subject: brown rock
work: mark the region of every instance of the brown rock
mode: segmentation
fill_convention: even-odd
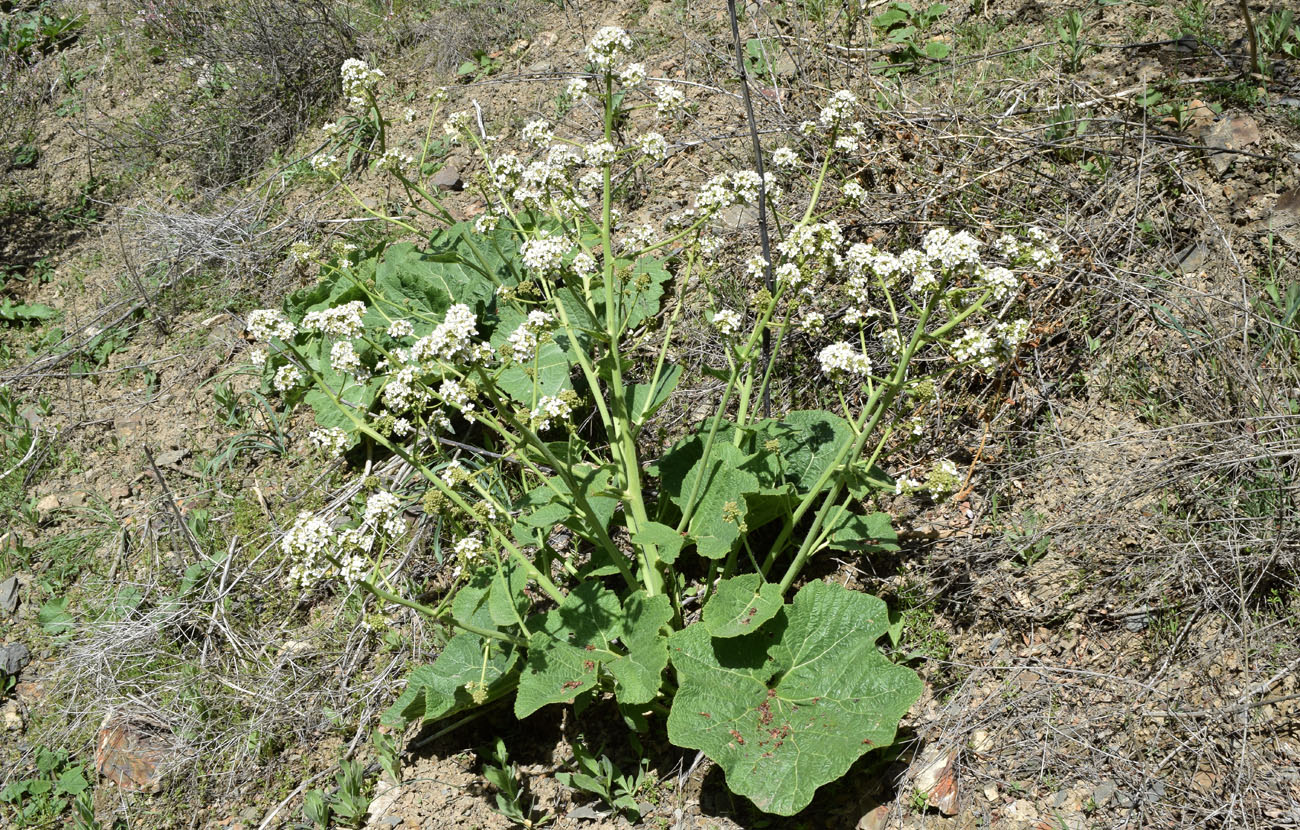
[[[1300,187],[1279,194],[1277,201],[1272,209],[1268,222],[1270,229],[1294,248],[1300,249]]]
[[[945,750],[938,746],[929,746],[920,756],[914,766],[917,771],[914,781],[915,790],[926,795],[926,804],[949,816],[956,815],[958,798],[955,766],[957,755],[957,750]]]
[[[99,731],[95,756],[95,766],[98,773],[127,791],[156,793],[161,790],[161,778],[164,766],[170,757],[172,748],[172,735],[166,727],[148,720],[110,714]]]
[[[1223,118],[1205,131],[1203,140],[1207,147],[1222,150],[1241,150],[1260,141],[1260,134],[1256,123],[1249,115],[1238,115],[1228,118]],[[1210,165],[1221,175],[1236,161],[1236,154],[1221,152],[1212,152],[1209,156]]]
[[[453,161],[448,161],[430,176],[429,181],[430,185],[439,191],[462,191],[464,186],[459,164]]]
[[[889,805],[879,805],[861,817],[856,825],[856,830],[884,830],[890,811]]]

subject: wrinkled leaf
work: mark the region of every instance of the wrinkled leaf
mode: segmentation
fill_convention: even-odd
[[[754,634],[730,639],[713,638],[703,624],[692,625],[672,636],[669,648],[680,686],[668,720],[669,739],[678,746],[701,750],[724,770],[729,788],[768,812],[789,816],[808,805],[818,787],[841,777],[861,754],[893,742],[899,720],[921,693],[922,683],[913,671],[889,662],[875,646],[890,624],[887,609],[879,599],[830,584],[814,581],[800,590],[792,602]]]
[[[859,515],[841,512],[829,535],[827,544],[831,549],[847,551],[898,550],[897,535],[893,527],[889,514],[878,512],[866,515]]]
[[[485,682],[487,695],[494,697],[513,682],[513,670],[518,660],[518,652],[511,646],[467,632],[461,632],[452,638],[432,664],[419,666],[409,674],[405,691],[381,717],[383,724],[400,728],[413,721],[430,722],[478,706],[466,684]],[[484,651],[486,645],[488,661],[484,667]]]
[[[663,594],[649,599],[639,591],[620,604],[618,596],[593,579],[572,590],[559,607],[533,621],[527,661],[521,676],[515,706],[515,716],[522,718],[551,703],[568,702],[595,686],[602,666],[617,680],[616,697],[622,703],[646,703],[658,693],[663,669],[667,663],[667,643],[659,631],[672,617],[671,604]]]
[[[712,636],[720,638],[738,637],[755,632],[763,624],[780,612],[783,606],[783,599],[778,584],[764,583],[761,574],[747,574],[720,581],[715,593],[703,610],[702,622]]]

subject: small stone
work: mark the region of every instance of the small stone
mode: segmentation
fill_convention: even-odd
[[[11,576],[0,583],[0,610],[7,614],[11,615],[15,613],[19,604],[19,581],[17,576]]]
[[[914,766],[919,770],[914,780],[915,790],[926,795],[926,804],[949,816],[957,814],[957,786],[955,768],[957,754],[956,750],[944,751],[940,746],[929,746],[922,754]]]
[[[11,677],[16,676],[30,663],[30,651],[26,646],[20,643],[8,644],[0,647],[0,670]]]
[[[983,789],[983,793],[986,799],[991,802],[997,801],[999,797],[999,791],[997,785],[993,783],[988,783]]]
[[[61,506],[71,508],[83,508],[88,505],[90,498],[90,494],[85,491],[75,491],[68,494],[66,498],[61,501]]]
[[[431,185],[436,189],[442,191],[463,191],[463,182],[460,167],[456,162],[448,161],[438,170],[433,173],[429,180]]]
[[[1003,812],[1003,817],[1008,820],[1030,822],[1037,820],[1039,815],[1036,807],[1028,799],[1019,799],[1006,806]]]
[[[717,213],[713,223],[714,229],[723,232],[735,231],[743,228],[757,225],[758,219],[758,209],[756,205],[736,204],[723,209]]]
[[[36,509],[40,515],[42,522],[48,518],[48,514],[51,514],[60,508],[60,498],[56,495],[52,494],[44,497],[39,500],[36,505]]]
[[[9,701],[0,711],[0,721],[2,721],[6,731],[23,731],[25,724],[21,712],[16,701]]]
[[[1259,141],[1260,135],[1255,121],[1247,115],[1239,115],[1231,118],[1223,118],[1205,131],[1204,142],[1206,146],[1215,150],[1240,150]],[[1211,152],[1208,157],[1211,165],[1220,176],[1227,171],[1237,159],[1236,154],[1225,152]]]
[[[155,456],[155,461],[158,466],[163,467],[168,467],[177,465],[181,461],[191,454],[188,449],[179,449],[160,453]]]
[[[880,805],[875,807],[859,819],[854,830],[883,830],[887,825],[890,809],[888,805]]]
[[[1180,271],[1185,274],[1193,274],[1200,270],[1208,258],[1209,250],[1204,244],[1196,243],[1185,248],[1175,255]]]
[[[112,485],[109,489],[109,496],[111,500],[118,501],[124,500],[130,498],[133,493],[132,489],[128,483],[119,483]]]

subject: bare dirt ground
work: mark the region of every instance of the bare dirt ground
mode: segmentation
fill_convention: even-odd
[[[878,36],[846,42],[835,4],[752,5],[741,25],[773,53],[755,79],[759,127],[775,142],[844,85],[871,106],[858,179],[871,197],[845,221],[858,236],[887,242],[942,223],[986,232],[1035,223],[1058,234],[1068,266],[1060,279],[1031,289],[1034,341],[1014,370],[992,379],[951,379],[922,413],[931,430],[890,459],[898,474],[939,454],[959,462],[964,487],[951,501],[889,500],[906,545],[891,558],[828,561],[816,575],[879,595],[905,615],[903,654],[927,685],[905,722],[901,755],[867,758],[792,819],[767,816],[729,793],[713,765],[652,735],[644,750],[658,779],[634,824],[555,781],[579,735],[630,770],[637,758],[615,713],[545,711],[519,724],[501,712],[433,740],[410,733],[400,781],[380,778],[365,827],[509,828],[482,773],[485,746],[501,734],[528,785],[534,815],[558,828],[1289,827],[1300,825],[1300,606],[1297,465],[1300,443],[1300,251],[1300,62],[1279,54],[1269,79],[1244,77],[1245,29],[1234,2],[1069,5],[991,1],[950,7],[926,35],[952,46],[948,58],[896,73],[880,63],[898,52]],[[213,124],[185,121],[197,65],[139,22],[154,5],[92,4],[78,40],[22,65],[9,76],[0,244],[7,298],[58,309],[57,320],[0,328],[0,382],[16,404],[5,429],[33,431],[36,448],[5,457],[0,578],[0,644],[31,651],[1,699],[0,787],[35,776],[38,751],[62,748],[94,787],[92,815],[105,827],[299,827],[307,788],[332,789],[341,754],[377,768],[368,735],[410,666],[433,656],[439,635],[408,614],[286,596],[276,540],[287,517],[338,498],[349,476],[305,461],[310,416],[258,403],[242,316],[314,278],[284,261],[293,240],[377,242],[381,231],[303,163],[322,142],[321,124],[342,112],[329,102],[250,171],[218,184],[195,158]],[[634,34],[651,76],[690,83],[701,104],[639,210],[648,219],[681,205],[710,173],[745,163],[747,148],[724,3],[586,3],[524,7],[469,3],[357,10],[352,49],[385,70],[393,105],[418,111],[397,140],[419,142],[434,87],[450,87],[448,110],[474,108],[511,143],[529,117],[558,117],[557,91],[595,27],[618,23]],[[129,756],[162,775],[155,792],[135,792],[95,758],[106,736],[151,733],[157,752]],[[466,151],[448,150],[446,204],[459,218],[481,211]],[[794,343],[777,400],[793,406],[813,395]],[[1082,64],[1071,70],[1056,22],[1073,9],[1084,15]],[[377,177],[361,173],[353,189],[368,205],[383,210],[399,196]],[[664,435],[717,387],[698,372],[680,409],[664,415]],[[753,217],[739,212],[725,231],[738,252],[757,235]],[[71,826],[72,808],[28,819],[28,826]],[[25,826],[12,804],[0,803],[0,827]],[[457,75],[479,49],[493,69]],[[16,163],[21,148],[40,149],[33,163]]]

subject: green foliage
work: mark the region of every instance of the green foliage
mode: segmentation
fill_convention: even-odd
[[[1272,12],[1260,21],[1257,27],[1261,52],[1267,55],[1281,55],[1292,60],[1300,60],[1300,24],[1296,23],[1295,13],[1290,9],[1280,9]]]
[[[42,2],[34,8],[7,14],[0,18],[0,59],[29,62],[70,45],[75,40],[84,20],[80,15],[73,17],[55,13],[48,4]]]
[[[459,64],[456,71],[458,76],[470,82],[481,80],[497,72],[504,64],[500,57],[481,49],[474,51],[470,59],[466,60]]]
[[[881,600],[826,583],[812,582],[772,619],[747,636],[725,639],[712,637],[704,626],[690,626],[673,636],[670,650],[680,685],[668,722],[669,738],[678,745],[702,750],[725,771],[729,787],[767,811],[789,816],[807,806],[818,787],[843,775],[857,758],[874,748],[892,744],[899,719],[919,696],[923,685],[911,670],[892,664],[878,650],[875,643],[889,629],[889,613]]]
[[[1069,72],[1077,72],[1082,68],[1084,59],[1096,51],[1096,47],[1082,40],[1084,25],[1083,14],[1076,10],[1069,10],[1056,24],[1057,32],[1064,51],[1064,68]]]
[[[652,786],[654,775],[650,772],[648,759],[641,755],[636,772],[624,775],[609,757],[603,754],[598,757],[584,746],[580,737],[572,746],[574,756],[572,772],[558,772],[554,778],[564,786],[594,795],[610,808],[633,822],[641,820],[641,812],[638,797]],[[634,743],[635,747],[639,749],[639,743]]]
[[[491,762],[484,762],[483,775],[496,790],[495,801],[496,811],[504,817],[518,825],[528,828],[540,827],[554,820],[554,816],[549,814],[536,818],[531,806],[523,805],[527,795],[526,788],[520,783],[518,767],[509,761],[508,752],[503,739],[497,738],[491,752]]]
[[[11,324],[35,323],[42,322],[55,318],[58,314],[57,310],[49,306],[41,304],[14,303],[8,298],[0,298],[0,323]]]
[[[946,58],[950,51],[950,45],[942,40],[926,39],[926,33],[950,8],[944,3],[932,3],[927,6],[913,6],[909,3],[893,0],[886,9],[872,19],[872,25],[884,35],[886,42],[898,47],[889,55],[889,62],[880,66],[888,74],[914,69],[923,61],[937,61]]]
[[[35,769],[28,777],[13,776],[6,787],[0,792],[0,816],[5,816],[18,828],[54,826],[73,802],[81,803],[81,797],[90,790],[91,784],[87,778],[84,765],[71,763],[67,751],[62,749],[52,750],[42,747],[36,750]]]
[[[666,713],[669,740],[704,752],[723,767],[730,787],[770,812],[792,814],[866,752],[891,744],[900,719],[919,693],[920,679],[876,650],[877,639],[898,629],[880,600],[801,577],[812,558],[833,550],[866,556],[898,547],[889,516],[870,507],[879,491],[952,489],[956,470],[919,482],[896,482],[880,468],[901,420],[899,403],[956,367],[998,372],[1028,334],[1028,320],[992,320],[991,307],[1010,308],[1020,283],[1012,268],[1050,268],[1060,253],[1041,231],[999,240],[1002,267],[985,268],[972,235],[936,229],[919,248],[895,255],[847,239],[826,215],[840,200],[822,195],[832,156],[778,240],[780,281],[728,309],[709,286],[734,279],[734,263],[717,262],[704,237],[720,209],[757,199],[757,176],[748,169],[718,176],[668,231],[616,229],[617,182],[634,179],[657,145],[625,146],[617,126],[636,108],[612,62],[597,75],[605,142],[534,164],[494,153],[471,112],[453,113],[444,135],[480,150],[492,175],[481,180],[493,210],[473,223],[454,222],[425,186],[426,169],[379,146],[380,163],[413,201],[412,212],[437,224],[427,243],[353,245],[321,263],[320,283],[248,316],[250,335],[264,343],[263,392],[311,408],[319,428],[309,437],[326,455],[370,462],[397,455],[416,476],[400,496],[367,479],[354,506],[326,514],[302,513],[283,539],[296,587],[338,584],[417,611],[456,630],[431,663],[417,667],[382,721],[393,729],[450,719],[509,698],[519,719],[552,705],[584,706],[607,695],[638,732]],[[872,317],[860,313],[817,357],[830,409],[756,415],[774,374],[760,347],[765,333],[786,336],[814,292],[801,288],[832,274],[852,289],[855,304],[874,293]],[[677,426],[678,440],[665,450],[645,430],[655,413],[693,411],[676,394],[688,345],[681,318],[703,305],[717,340],[710,356],[724,387],[698,423]],[[437,531],[435,558],[455,555],[455,580],[435,607],[395,592],[389,572],[407,528],[399,514],[417,505]],[[841,90],[807,129],[838,154],[862,138],[856,95]],[[487,774],[498,789],[498,810],[520,824],[534,821],[501,743]],[[919,10],[897,2],[876,24],[899,42],[913,42],[947,10],[941,3]],[[620,785],[612,767],[588,758],[573,774],[617,804]],[[606,29],[592,48],[619,53],[625,36]],[[327,159],[314,165],[342,183],[349,170]],[[549,124],[527,124],[523,134],[551,143]],[[367,87],[368,116],[381,125],[378,92]],[[238,401],[222,392],[226,417],[238,418]],[[392,220],[409,237],[421,232],[404,218]],[[704,599],[698,621],[686,598]]]

